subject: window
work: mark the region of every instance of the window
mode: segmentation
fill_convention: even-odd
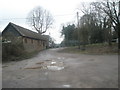
[[[41,44],[41,39],[39,42],[40,46]]]
[[[45,42],[43,42],[43,46],[45,46]]]
[[[27,43],[27,38],[26,39],[25,37],[24,42]]]
[[[31,39],[31,43],[33,43],[33,39]]]
[[[37,40],[38,44],[39,46],[39,40]]]

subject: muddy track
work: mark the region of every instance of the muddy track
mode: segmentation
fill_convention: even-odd
[[[117,88],[118,82],[118,56],[116,55],[89,55],[77,54],[59,53],[58,51],[63,48],[58,48],[56,49],[51,49],[40,52],[37,56],[30,59],[23,60],[21,61],[5,63],[2,65],[3,71],[2,76],[3,74],[3,81],[2,79],[3,84],[3,88]]]

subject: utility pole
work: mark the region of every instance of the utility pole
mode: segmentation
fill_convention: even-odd
[[[120,51],[120,39],[119,37],[120,33],[120,29],[119,31],[120,27],[119,25],[118,28],[119,26],[118,33],[118,47]],[[119,23],[120,25],[120,0],[119,2],[119,9],[118,13]]]
[[[119,38],[120,34],[120,25],[118,27],[118,57],[119,59],[120,51],[120,36]],[[120,24],[120,0],[119,2],[119,9],[118,13],[119,23]],[[118,78],[118,82],[120,82],[120,78]],[[120,87],[120,83],[118,83],[118,87]],[[120,73],[120,69],[118,69],[118,73],[119,71]],[[120,61],[117,62],[120,63]],[[118,74],[120,75],[119,73]]]
[[[119,21],[120,19],[120,0],[119,2]]]
[[[78,34],[78,47],[80,50],[80,40],[79,27],[79,13],[77,11],[77,22]]]

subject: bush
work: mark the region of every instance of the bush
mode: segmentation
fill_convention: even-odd
[[[2,43],[2,59],[3,61],[9,61],[9,60],[13,60],[14,58],[17,58],[23,55],[23,54],[25,54],[24,48],[23,48],[22,43],[16,43],[16,44],[13,44],[13,43]],[[13,58],[13,57],[15,57]]]

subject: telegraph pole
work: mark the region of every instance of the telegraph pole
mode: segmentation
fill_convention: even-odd
[[[120,51],[120,39],[119,37],[120,33],[120,29],[119,31],[120,27],[119,25],[118,28],[118,47]],[[119,23],[120,25],[120,0],[119,2],[119,9],[118,13]]]
[[[120,19],[120,0],[119,2],[119,21]]]
[[[80,50],[80,41],[79,28],[79,13],[77,11],[77,22],[78,34],[78,47]]]

